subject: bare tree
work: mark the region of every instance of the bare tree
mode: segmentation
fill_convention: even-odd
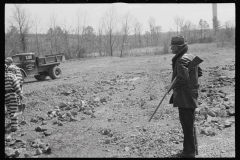
[[[102,17],[99,22],[98,34],[97,32],[98,36],[97,39],[98,37],[97,41],[98,45],[97,44],[98,51],[100,56],[102,56],[102,52],[103,46],[102,47],[103,43],[103,32],[104,24],[104,20]]]
[[[203,38],[206,43],[206,40],[205,39],[209,29],[209,23],[208,25],[207,21],[203,21]]]
[[[154,42],[154,37],[156,33],[155,29],[156,25],[156,21],[154,17],[150,16],[148,21],[150,29],[151,41],[151,45],[155,45],[153,44]]]
[[[235,34],[235,28],[233,22],[229,20],[230,21],[226,21],[224,25],[225,29],[225,33],[228,41],[233,43],[234,45],[235,41],[235,36],[234,38]]]
[[[149,41],[151,40],[149,40],[151,36],[151,33],[149,31],[145,31],[144,38],[146,46],[147,48],[149,45]]]
[[[125,45],[129,44],[128,43],[128,36],[130,33],[130,31],[132,28],[133,19],[129,12],[127,13],[123,16],[122,23],[121,38],[121,44],[120,53],[120,57],[124,56],[123,55]]]
[[[38,56],[40,56],[40,47],[38,33],[39,35],[39,29],[41,22],[40,17],[37,15],[35,15],[34,22],[33,20],[34,26],[35,36],[36,48]]]
[[[63,39],[64,51],[63,51],[66,58],[67,59],[73,58],[71,56],[71,52],[69,42],[69,32],[70,34],[72,27],[70,26],[71,27],[67,27],[66,23],[67,25],[67,23],[66,19],[64,19],[62,27],[63,29]]]
[[[105,31],[107,38],[107,45],[108,51],[110,56],[113,56],[114,49],[116,44],[116,36],[113,35],[117,32],[117,29],[118,17],[115,9],[113,5],[107,12],[105,12],[104,20],[105,24]]]
[[[166,54],[169,52],[169,45],[171,38],[173,35],[173,29],[172,31],[171,27],[167,33],[164,33],[162,41],[163,45],[163,53]]]
[[[18,30],[15,26],[10,26],[5,35],[5,56],[8,57],[6,56],[11,56],[12,54],[16,54],[19,50],[20,45],[19,44],[19,36],[20,38]]]
[[[202,42],[203,33],[204,29],[204,21],[201,19],[200,19],[198,27],[199,27],[200,31],[200,42]]]
[[[31,18],[29,13],[26,9],[22,8],[21,4],[16,4],[14,5],[13,14],[12,21],[9,23],[12,23],[12,26],[18,26],[18,28],[20,35],[20,39],[21,45],[20,47],[23,52],[26,52],[27,48],[27,37],[29,30],[31,26]],[[17,25],[14,25],[15,24]]]
[[[57,17],[54,12],[53,14],[52,12],[52,17],[51,15],[50,20],[52,25],[53,31],[54,42],[55,52],[57,55],[58,51],[58,36],[56,31],[57,23]]]
[[[86,12],[83,14],[80,9],[78,9],[76,15],[76,20],[77,18],[76,24],[77,22],[76,27],[77,43],[77,54],[78,58],[82,58],[84,53],[85,53],[85,50],[81,47],[83,47],[83,38],[84,30],[86,23]]]
[[[141,23],[136,19],[135,20],[134,25],[134,29],[135,41],[135,45],[137,43],[136,47],[137,46],[138,47],[142,47],[142,41],[141,34],[143,27]]]
[[[160,44],[160,34],[162,29],[160,25],[159,27],[158,24],[155,28],[155,40],[154,38],[155,44],[154,42],[155,46],[161,45]]]
[[[184,24],[184,18],[177,16],[176,17],[175,15],[174,20],[177,30],[177,36],[178,34],[178,30],[180,35],[181,33],[181,31]]]
[[[219,20],[218,20],[216,16],[214,16],[213,21],[213,26],[214,34],[215,36],[221,27],[221,24]]]
[[[56,17],[54,13],[53,12],[50,18],[49,22],[48,26],[49,24],[49,29],[47,33],[47,37],[48,37],[47,39],[50,43],[50,53],[53,54],[54,45],[54,43],[56,48],[56,35],[54,33],[56,26]],[[54,42],[55,40],[55,44]]]

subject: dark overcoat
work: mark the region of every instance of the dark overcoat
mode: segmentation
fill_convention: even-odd
[[[173,107],[192,108],[197,108],[198,106],[198,101],[197,103],[198,95],[198,87],[199,89],[198,81],[198,77],[201,76],[201,68],[198,66],[196,66],[191,69],[187,68],[190,63],[195,57],[187,52],[188,48],[187,44],[182,50],[173,57],[172,62],[172,67],[173,71],[172,76],[172,81],[177,75],[177,79],[176,83],[173,88],[173,94],[170,100],[170,104],[174,103],[173,104]]]

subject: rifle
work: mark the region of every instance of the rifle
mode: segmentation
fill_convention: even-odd
[[[164,95],[162,99],[152,115],[148,122],[150,122],[156,112],[164,99],[166,96],[171,90],[174,86],[177,80],[177,75],[171,83],[169,88],[165,94]],[[189,70],[194,67],[198,65],[202,62],[203,62],[202,58],[201,60],[197,55],[190,63],[188,67]]]

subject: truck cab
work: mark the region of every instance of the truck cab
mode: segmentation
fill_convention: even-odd
[[[20,68],[22,68],[28,76],[29,75],[38,74],[37,66],[36,61],[35,53],[19,53],[21,54],[17,54],[13,56],[12,56],[14,64]]]

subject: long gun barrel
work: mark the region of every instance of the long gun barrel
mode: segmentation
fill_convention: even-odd
[[[153,117],[158,109],[162,102],[166,96],[171,90],[175,84],[177,80],[177,76],[176,76],[170,85],[169,89],[167,91],[164,95],[162,99],[155,110],[148,122],[150,122]],[[202,62],[203,62],[202,58],[201,60],[197,55],[190,63],[188,67],[188,69],[190,69],[196,66]]]

